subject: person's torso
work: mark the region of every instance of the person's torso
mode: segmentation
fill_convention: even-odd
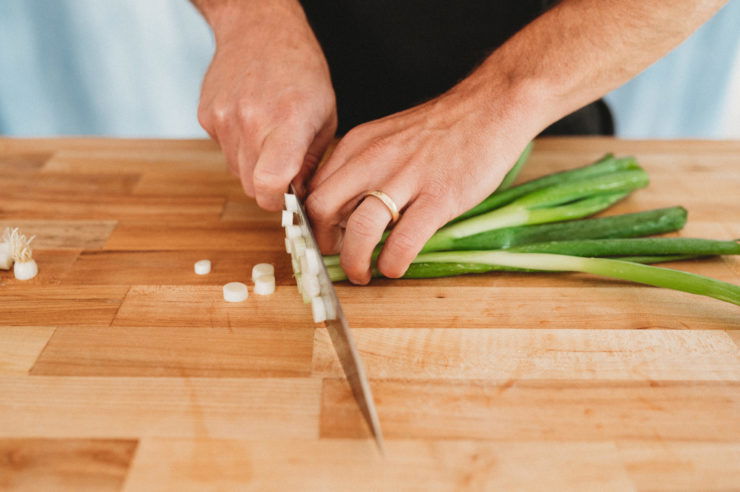
[[[443,93],[467,75],[495,49],[549,7],[550,0],[523,0],[502,2],[466,0],[344,0],[335,3],[323,0],[301,0],[308,18],[325,52],[331,71],[337,98],[340,134],[361,123],[403,110]]]

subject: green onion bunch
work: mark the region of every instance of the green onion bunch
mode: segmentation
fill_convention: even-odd
[[[610,154],[587,166],[549,175],[515,186],[511,186],[533,149],[529,144],[496,191],[479,204],[448,223],[432,236],[406,272],[403,278],[427,278],[496,271],[555,272],[582,272],[702,295],[740,305],[740,286],[698,275],[648,264],[693,259],[707,256],[740,254],[740,242],[689,238],[645,237],[680,230],[686,223],[687,211],[680,206],[600,218],[585,218],[605,210],[634,191],[649,185],[648,175],[631,156],[618,158]],[[338,255],[323,257],[333,281],[345,280],[346,276],[339,265]],[[373,254],[373,261],[379,256],[387,232]],[[374,267],[373,276],[382,276]]]

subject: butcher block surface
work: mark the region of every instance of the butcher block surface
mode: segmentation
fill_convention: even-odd
[[[740,311],[736,306],[703,297],[578,274],[493,274],[430,280],[375,280],[367,287],[338,284],[338,292],[368,371],[386,438],[386,456],[378,454],[346,384],[326,330],[314,324],[295,287],[282,238],[279,215],[259,210],[228,172],[217,146],[207,141],[86,139],[0,140],[0,227],[16,226],[35,238],[39,277],[22,283],[0,270],[0,490],[520,490],[739,490],[740,482]],[[740,238],[740,141],[631,141],[600,138],[553,138],[539,140],[520,181],[592,162],[606,152],[635,155],[651,176],[651,184],[608,211],[607,215],[678,205],[689,209],[689,220],[680,237]],[[231,281],[249,282],[251,267],[260,261],[276,264],[277,293],[229,305],[222,300],[221,285]],[[668,265],[740,284],[739,258],[716,258]],[[192,263],[207,258],[214,262],[211,275],[195,276]]]

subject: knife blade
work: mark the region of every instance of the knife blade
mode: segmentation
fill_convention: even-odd
[[[349,384],[354,398],[357,403],[381,453],[384,451],[384,440],[376,407],[365,369],[353,338],[347,318],[344,314],[338,297],[323,261],[319,261],[318,277],[321,297],[330,304],[327,314],[325,323],[334,348]],[[318,252],[318,246],[309,219],[293,184],[290,184],[290,192],[295,198],[295,204],[292,208],[286,195],[286,209],[295,208],[294,212],[298,221],[297,225],[301,228],[307,248],[313,248]]]

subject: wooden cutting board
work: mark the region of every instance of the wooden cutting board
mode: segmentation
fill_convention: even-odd
[[[728,304],[691,295],[577,274],[496,274],[432,280],[375,281],[368,287],[339,286],[338,290],[368,369],[387,440],[387,457],[378,456],[352,400],[325,330],[314,326],[295,289],[277,215],[260,211],[227,172],[218,148],[206,141],[78,139],[38,140],[0,139],[0,227],[11,225],[35,235],[40,276],[22,283],[0,271],[0,489],[67,490],[309,490],[486,489],[618,490],[737,489],[740,485],[740,310]],[[656,141],[560,138],[539,140],[522,180],[592,162],[606,152],[637,155],[653,182],[607,213],[616,214],[681,204],[689,209],[689,223],[679,235],[727,239],[740,237],[740,142]],[[259,261],[276,264],[277,294],[233,305],[221,301],[222,283],[248,280],[251,266]],[[735,257],[674,264],[678,268],[740,284],[740,262]],[[214,272],[204,278],[193,274],[194,261],[211,258]]]

